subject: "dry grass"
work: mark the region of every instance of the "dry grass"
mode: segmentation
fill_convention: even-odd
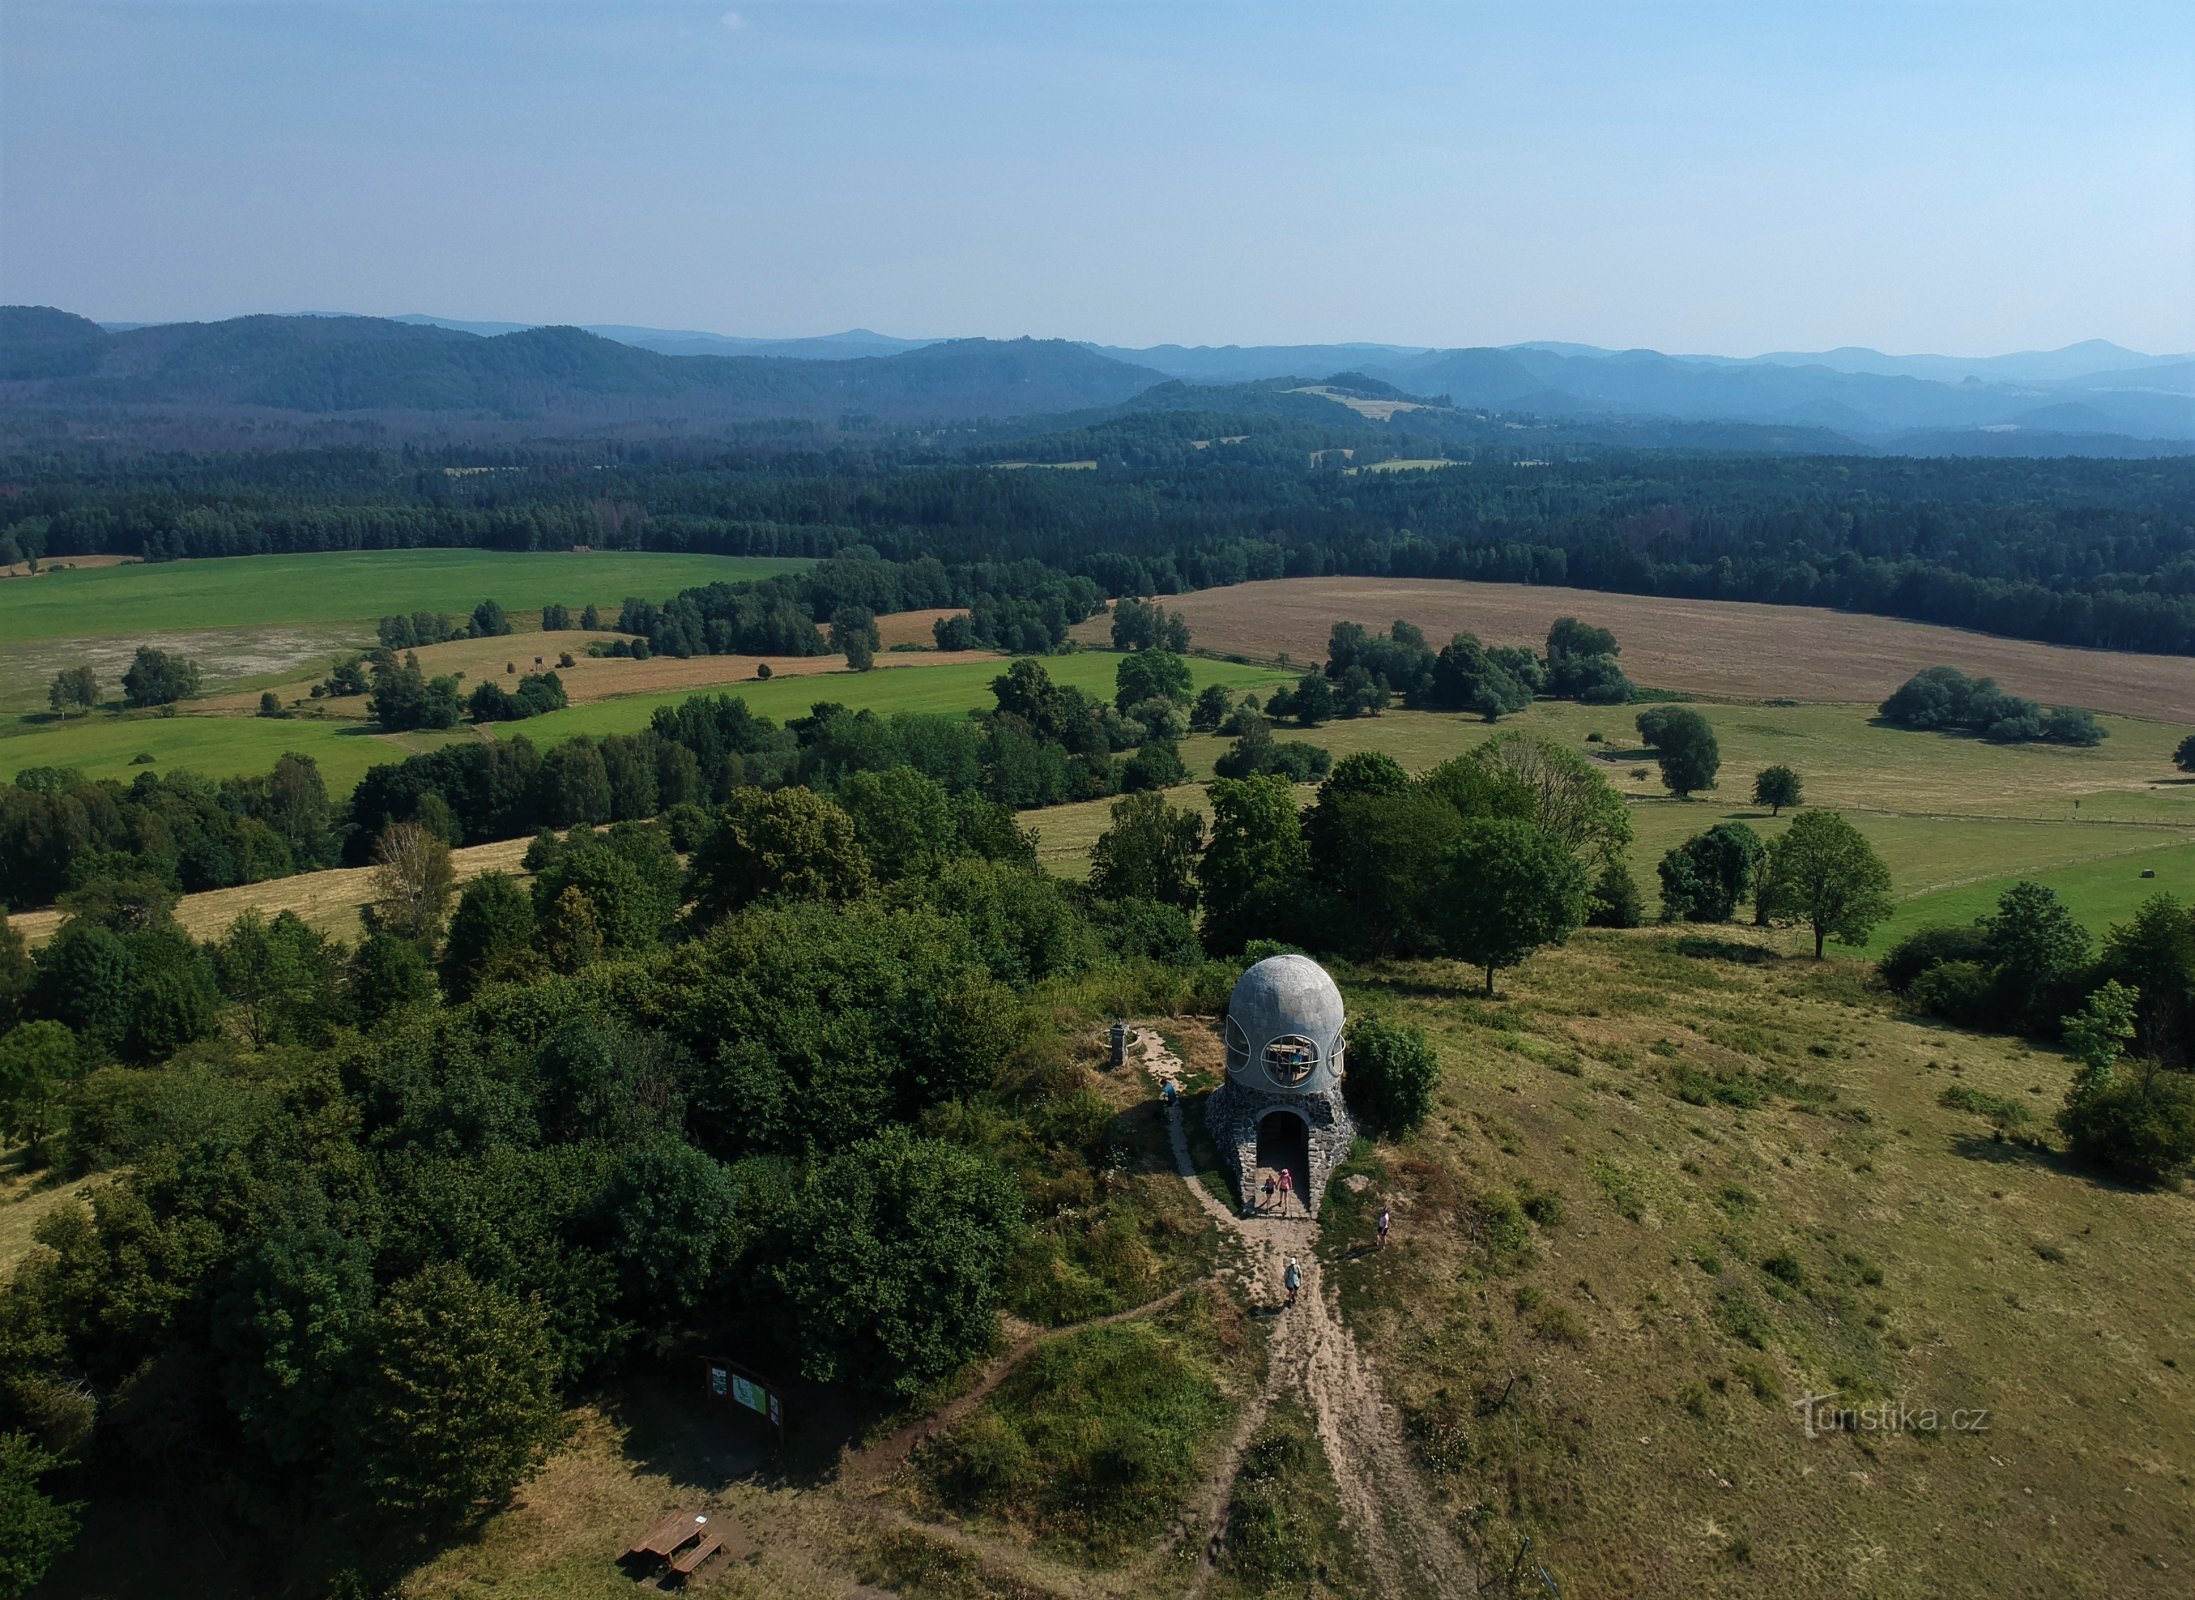
[[[97,1174],[65,1182],[55,1180],[49,1171],[25,1167],[25,1151],[19,1148],[0,1161],[0,1280],[4,1280],[33,1246],[33,1234],[39,1222],[64,1203],[79,1196],[100,1179]]]
[[[1367,1238],[1381,1201],[1394,1207],[1397,1249],[1336,1266],[1346,1301],[1461,1515],[1471,1505],[1491,1556],[1504,1560],[1525,1532],[1568,1593],[1733,1595],[2166,1594],[2195,1557],[2186,1498],[2194,1424],[2195,1197],[2103,1183],[2048,1152],[1995,1141],[1986,1120],[1939,1103],[1955,1084],[2031,1107],[2046,1126],[2071,1072],[2061,1056],[1901,1019],[1849,962],[1702,960],[1653,933],[1587,936],[1505,978],[1502,1003],[1461,1000],[1468,976],[1434,963],[1343,975],[1350,1003],[1422,1023],[1435,1035],[1446,1074],[1435,1113],[1422,1134],[1381,1152],[1372,1184],[1326,1227],[1332,1256]],[[1792,1399],[1832,1391],[1853,1403],[1988,1409],[1987,1432],[1805,1434]],[[1497,1232],[1507,1204],[1560,1194],[1559,1218]]]
[[[1623,647],[1623,665],[1636,682],[1731,698],[1878,702],[1920,668],[1941,663],[1994,677],[2008,690],[2038,700],[2169,722],[2195,724],[2195,658],[2102,652],[2002,639],[1961,630],[1812,608],[1615,594],[1572,589],[1440,580],[1321,578],[1273,580],[1170,597],[1165,604],[1184,614],[1201,649],[1267,659],[1282,651],[1298,662],[1321,662],[1333,623],[1348,619],[1382,631],[1397,617],[1416,623],[1436,645],[1457,631],[1471,631],[1490,644],[1542,643],[1553,620],[1569,614],[1613,630]],[[1097,617],[1074,630],[1087,643],[1107,638],[1108,620]]]
[[[431,676],[459,673],[465,692],[484,679],[514,686],[519,676],[538,671],[557,671],[571,704],[582,705],[629,695],[701,690],[756,681],[758,668],[767,663],[773,677],[796,677],[843,670],[843,656],[653,656],[645,660],[586,655],[588,643],[629,637],[621,634],[562,631],[521,633],[495,638],[461,639],[418,649],[421,668]],[[959,612],[941,609],[906,613],[877,619],[884,651],[875,658],[878,668],[934,665],[996,659],[989,651],[938,652],[934,647],[933,622]],[[367,696],[314,702],[309,693],[322,674],[270,686],[287,707],[324,707],[331,717],[367,721]],[[257,712],[258,689],[190,702],[189,714],[250,715]],[[890,650],[901,642],[930,646],[919,652]],[[573,666],[559,666],[560,654],[572,653]]]
[[[89,554],[60,557],[38,562],[34,571],[29,561],[0,565],[0,580],[34,577],[62,571],[98,569],[141,562],[142,557],[132,555]]]
[[[1387,422],[1397,413],[1441,408],[1415,402],[1356,397],[1343,394],[1326,385],[1312,385],[1298,388],[1287,392],[1314,395],[1344,406],[1371,420]]]
[[[269,918],[289,910],[321,933],[351,941],[361,936],[360,910],[370,897],[373,867],[332,869],[184,896],[176,908],[175,920],[196,939],[216,938],[242,912],[256,908]],[[519,838],[453,850],[452,859],[459,884],[493,870],[520,875],[520,863],[532,840]],[[50,939],[62,920],[62,912],[51,908],[14,914],[9,920],[34,949]]]

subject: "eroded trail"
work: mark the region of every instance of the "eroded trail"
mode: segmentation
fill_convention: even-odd
[[[1224,1537],[1224,1519],[1243,1452],[1275,1397],[1293,1392],[1304,1402],[1334,1474],[1335,1488],[1346,1521],[1383,1596],[1461,1597],[1475,1592],[1470,1559],[1440,1516],[1415,1467],[1392,1406],[1386,1401],[1369,1361],[1340,1317],[1314,1249],[1317,1228],[1309,1221],[1237,1216],[1196,1177],[1178,1097],[1169,1108],[1169,1132],[1177,1169],[1199,1202],[1226,1234],[1239,1242],[1253,1302],[1275,1315],[1266,1385],[1250,1407],[1206,1489],[1207,1526],[1213,1529],[1190,1594],[1202,1591]],[[1182,1083],[1185,1069],[1152,1028],[1138,1029],[1142,1065],[1158,1083]],[[1283,1272],[1291,1255],[1300,1265],[1304,1280],[1295,1306],[1284,1308]]]

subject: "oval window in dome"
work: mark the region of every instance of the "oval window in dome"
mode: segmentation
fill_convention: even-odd
[[[1297,1035],[1284,1035],[1273,1040],[1266,1046],[1263,1058],[1266,1073],[1281,1086],[1295,1086],[1307,1079],[1318,1064],[1319,1056],[1318,1047],[1310,1039]]]
[[[1250,1047],[1247,1034],[1231,1015],[1226,1020],[1224,1033],[1227,1069],[1233,1071],[1247,1067],[1250,1055]]]

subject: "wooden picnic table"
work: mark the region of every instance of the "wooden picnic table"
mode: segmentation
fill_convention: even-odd
[[[689,1576],[722,1547],[724,1540],[721,1530],[712,1529],[704,1534],[683,1553],[670,1563],[670,1573],[681,1580]]]
[[[703,1534],[706,1526],[706,1518],[691,1513],[677,1512],[670,1515],[635,1543],[627,1553],[629,1557],[645,1555],[661,1559],[671,1558],[680,1548]]]

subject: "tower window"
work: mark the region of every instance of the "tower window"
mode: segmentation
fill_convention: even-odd
[[[1318,1064],[1319,1054],[1317,1046],[1310,1040],[1301,1036],[1286,1035],[1275,1039],[1266,1046],[1263,1059],[1266,1072],[1275,1082],[1285,1086],[1300,1084],[1309,1077]]]

